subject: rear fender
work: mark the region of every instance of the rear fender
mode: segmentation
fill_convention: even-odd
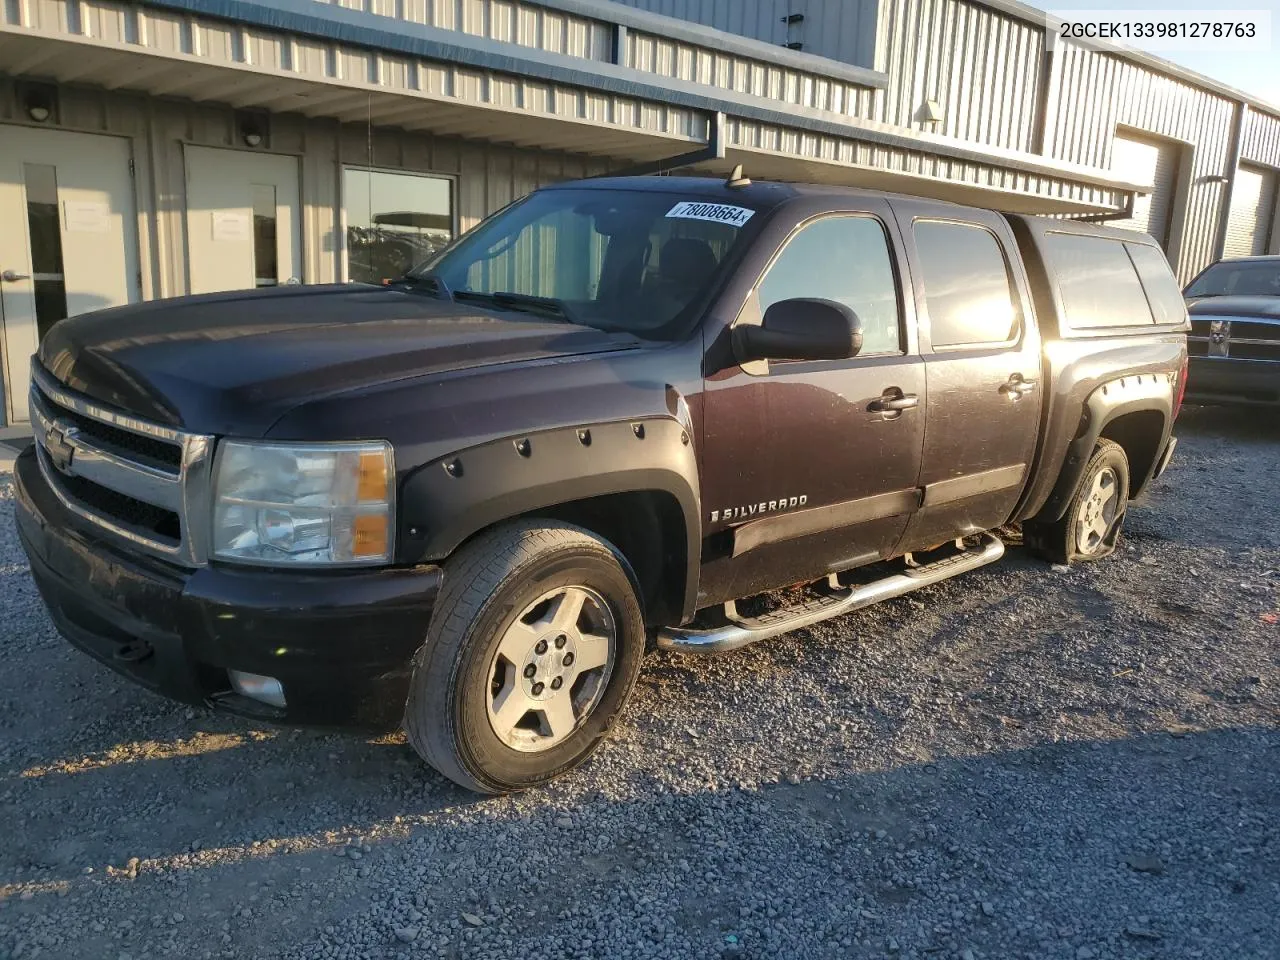
[[[1057,482],[1042,508],[1034,518],[1035,522],[1055,522],[1065,515],[1095,446],[1110,424],[1131,413],[1156,412],[1160,414],[1163,425],[1156,451],[1165,449],[1173,420],[1173,399],[1169,376],[1162,374],[1139,374],[1117,378],[1101,385],[1090,394],[1084,405],[1080,424],[1075,437],[1069,445]],[[1134,477],[1131,487],[1134,498],[1144,490],[1157,466],[1156,458],[1144,471],[1142,477]]]

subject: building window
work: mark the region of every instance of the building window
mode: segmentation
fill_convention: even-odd
[[[67,316],[67,304],[57,189],[56,169],[53,165],[35,164],[24,164],[24,171],[36,317],[38,335],[41,339],[53,324]]]
[[[347,167],[344,171],[344,204],[346,219],[347,278],[351,281],[373,283],[401,276],[413,266],[425,260],[449,242],[453,235],[452,180],[445,178]]]

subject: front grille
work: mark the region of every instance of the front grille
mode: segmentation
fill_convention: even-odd
[[[1265,362],[1280,362],[1280,321],[1234,317],[1199,316],[1192,318],[1188,344],[1189,355],[1195,356]]]
[[[176,474],[181,464],[182,449],[180,445],[134,433],[80,414],[46,398],[49,413],[58,419],[72,424],[86,437],[117,454],[137,456],[142,461],[171,468]]]
[[[59,474],[57,479],[67,493],[78,501],[126,526],[151,533],[176,545],[181,537],[181,522],[177,513],[114,491],[78,476]]]
[[[101,405],[62,386],[33,359],[31,401],[32,424],[43,475],[59,499],[86,524],[132,548],[184,566],[201,566],[207,559],[206,522],[213,439],[153,423]]]

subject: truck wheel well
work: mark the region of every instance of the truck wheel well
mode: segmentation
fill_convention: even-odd
[[[539,509],[512,519],[545,518],[575,524],[595,533],[611,542],[626,557],[639,582],[646,626],[659,626],[677,623],[682,619],[683,599],[688,564],[685,523],[679,503],[670,493],[650,490],[618,493],[567,502]]]
[[[1107,423],[1099,436],[1111,440],[1122,447],[1129,462],[1130,471],[1129,498],[1137,496],[1155,464],[1164,432],[1164,415],[1158,410],[1146,410],[1124,414]]]

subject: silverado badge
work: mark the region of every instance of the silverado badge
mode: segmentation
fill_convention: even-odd
[[[738,520],[761,514],[800,507],[805,505],[807,501],[807,495],[800,495],[741,506],[730,507],[722,510],[712,510],[710,516],[710,522]]]

